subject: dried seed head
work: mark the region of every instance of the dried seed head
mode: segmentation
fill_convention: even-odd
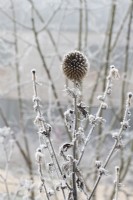
[[[79,81],[79,82],[83,79],[87,72],[89,67],[88,61],[86,57],[80,52],[76,51],[71,51],[73,52],[68,53],[65,57],[63,61],[62,66],[64,73],[68,79],[75,81]]]

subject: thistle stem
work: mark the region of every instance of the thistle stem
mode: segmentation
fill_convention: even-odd
[[[76,180],[76,172],[75,174],[76,170],[75,162],[76,158],[76,142],[75,137],[76,139],[77,124],[77,97],[75,94],[74,101],[74,122],[73,137],[73,142],[74,140],[73,149],[73,160],[74,158],[73,163],[73,171],[72,175],[73,189],[73,198],[74,200],[78,200],[77,195]],[[76,82],[74,82],[74,88],[76,91]]]

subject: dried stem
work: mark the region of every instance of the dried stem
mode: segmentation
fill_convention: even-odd
[[[32,17],[31,15],[32,19],[31,17],[32,27],[33,31],[37,47],[37,49],[43,64],[43,66],[47,74],[49,80],[51,84],[51,89],[52,87],[53,94],[56,100],[59,112],[62,118],[63,120],[64,118],[64,116],[63,111],[61,107],[61,104],[59,100],[58,95],[56,90],[55,85],[53,81],[52,77],[49,70],[44,58],[41,48],[38,37],[38,32],[36,30],[35,23],[34,14],[33,16],[34,11],[33,6],[32,4]],[[68,133],[67,131],[69,138],[71,138],[70,133],[69,135],[69,131]]]
[[[131,30],[132,25],[133,9],[133,1],[130,2],[132,2],[130,6],[131,6],[129,19],[127,31],[126,43],[125,52],[125,56],[124,71],[124,79],[122,83],[121,98],[121,117],[123,116],[124,110],[123,106],[125,101],[125,93],[127,85],[126,80],[128,68],[129,56],[129,50],[130,44],[131,34],[132,28]]]
[[[125,129],[126,128],[128,127],[128,118],[127,120],[128,113],[130,108],[132,95],[130,96],[128,95],[126,106],[125,112],[124,115],[122,123],[121,121],[121,126],[119,131],[118,134],[117,138],[116,138],[111,150],[110,151],[106,159],[105,160],[104,164],[103,164],[102,168],[105,169],[116,148],[118,144],[121,139],[121,136],[123,132]],[[94,186],[90,195],[89,200],[91,199],[100,181],[102,176],[104,173],[99,172],[99,174],[96,181]]]
[[[87,0],[84,0],[84,6],[85,20],[85,30],[84,43],[84,50],[87,51],[88,41],[88,9],[87,11],[88,7],[88,3]]]
[[[108,76],[106,86],[104,93],[102,97],[102,102],[100,104],[95,117],[96,120],[99,116],[100,118],[100,114],[102,110],[102,105],[103,103],[106,99],[107,93],[108,95],[108,90],[112,82],[112,78],[111,80],[110,76]],[[85,150],[86,147],[89,141],[94,130],[96,126],[96,123],[94,123],[94,125],[93,123],[89,132],[85,141],[85,143],[81,151],[81,154],[78,160],[78,165],[79,165],[84,154]]]
[[[38,170],[40,175],[40,179],[42,183],[42,187],[44,188],[47,199],[50,200],[47,190],[45,183],[45,181],[42,170],[42,166],[40,162],[38,164]]]
[[[19,53],[18,46],[17,29],[16,22],[16,16],[14,6],[13,0],[10,0],[11,4],[13,20],[14,37],[15,53],[15,63],[16,71],[17,87],[18,99],[19,107],[20,123],[20,127],[22,131],[26,150],[28,160],[30,161],[25,163],[29,164],[27,165],[29,169],[30,177],[31,175],[31,180],[33,180],[32,166],[32,162],[31,160],[29,146],[24,127],[23,110],[22,99],[20,84],[20,79],[19,62],[18,57]],[[34,193],[32,190],[31,196],[32,194],[32,199],[34,199]],[[20,143],[19,146],[21,146]],[[21,149],[22,149],[23,148],[18,148]],[[22,152],[21,150],[19,151]],[[25,157],[24,158],[25,160]]]
[[[120,173],[120,169],[117,165],[115,168],[115,173],[116,177],[115,182],[115,195],[113,200],[118,200],[118,196],[119,184]]]
[[[37,116],[41,119],[43,118],[40,108],[40,106],[39,101],[37,99],[38,99],[37,88],[36,83],[37,85],[36,78],[36,74],[35,70],[32,70],[32,77],[33,83],[34,99],[35,99],[38,101],[36,101],[37,105],[37,108],[36,113],[37,111]],[[56,168],[56,164],[57,166],[59,171],[62,178],[63,178],[63,174],[59,163],[54,149],[50,136],[51,135],[47,136],[47,138],[49,142],[50,147],[52,151],[52,156],[50,152],[51,152],[50,149],[49,150],[50,155],[52,160],[53,160],[53,162],[55,165],[55,170]],[[45,121],[43,119],[41,122],[41,126],[42,130],[47,130],[47,125]],[[71,189],[71,187],[66,183],[67,186],[70,191]],[[64,199],[66,199],[65,196],[63,189],[62,190]],[[41,140],[39,135],[40,144],[41,144]],[[53,156],[55,160],[55,161],[54,163]],[[57,174],[58,176],[58,173],[56,170]],[[47,147],[49,148],[49,146]]]
[[[78,200],[77,192],[76,181],[76,162],[75,164],[76,156],[76,139],[77,123],[77,97],[75,94],[74,101],[74,121],[73,136],[73,142],[74,140],[73,149],[73,171],[72,175],[73,189],[73,198],[74,200]],[[76,82],[74,82],[74,88],[76,91]]]
[[[111,20],[109,30],[109,34],[107,48],[106,61],[105,66],[104,77],[107,77],[107,73],[110,60],[111,52],[111,47],[112,37],[114,25],[115,16],[116,12],[116,0],[112,0],[111,16]],[[103,91],[105,90],[106,82],[104,78],[103,87]]]
[[[79,0],[80,7],[79,10],[79,25],[78,38],[78,50],[81,51],[82,49],[82,35],[83,29],[82,31],[83,27],[82,28],[83,24],[83,1],[81,0]]]
[[[111,47],[111,51],[113,51],[113,50],[116,46],[119,38],[124,27],[126,21],[130,12],[131,7],[130,5],[124,17],[119,29],[113,43]]]

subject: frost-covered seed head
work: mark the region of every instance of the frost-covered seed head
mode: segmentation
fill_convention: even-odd
[[[85,55],[84,56],[81,52],[77,51],[71,51],[73,52],[69,52],[65,57],[62,64],[63,71],[66,77],[71,80],[74,81],[78,81],[78,82],[82,81],[82,80],[87,73],[89,66],[88,61]]]

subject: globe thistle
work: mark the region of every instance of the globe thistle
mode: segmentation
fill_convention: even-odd
[[[80,82],[83,79],[87,72],[89,67],[88,61],[86,57],[87,56],[84,56],[81,52],[77,51],[74,51],[70,52],[65,56],[63,61],[62,66],[64,73],[68,79],[73,80],[71,81],[76,81]]]

